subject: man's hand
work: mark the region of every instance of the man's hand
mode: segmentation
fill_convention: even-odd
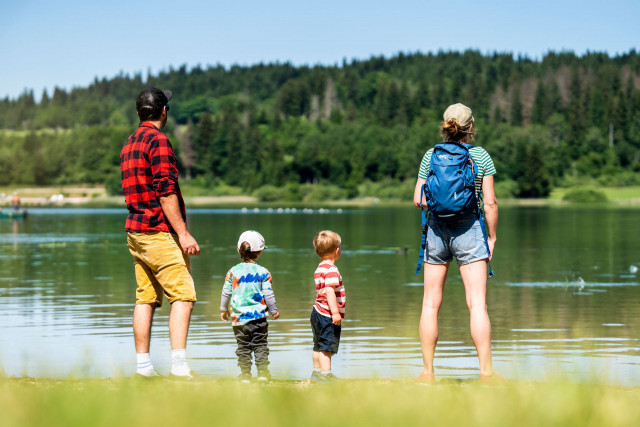
[[[229,313],[229,311],[222,311],[221,314],[221,320],[226,321],[228,321]]]
[[[332,314],[332,323],[335,325],[340,325],[341,323],[341,315],[338,313],[334,314]]]
[[[185,233],[178,236],[179,238],[180,245],[183,251],[184,252],[189,255],[199,255],[200,249],[196,241],[190,234],[187,230]]]
[[[272,319],[274,320],[279,318],[280,317],[280,313],[278,312],[274,313],[272,313]]]

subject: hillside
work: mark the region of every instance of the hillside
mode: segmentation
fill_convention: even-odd
[[[120,147],[137,123],[134,97],[147,85],[170,89],[174,92],[167,131],[179,154],[183,175],[195,185],[210,188],[235,187],[265,199],[309,197],[306,183],[322,183],[328,198],[370,195],[409,198],[422,154],[439,140],[438,127],[442,112],[449,103],[462,102],[473,108],[478,130],[477,142],[491,153],[498,171],[496,178],[501,196],[544,197],[555,187],[579,184],[618,186],[640,185],[640,60],[636,51],[613,57],[598,52],[580,56],[564,52],[550,52],[538,61],[506,54],[482,54],[477,51],[400,54],[391,58],[378,57],[331,66],[296,67],[286,63],[227,67],[217,66],[170,69],[143,81],[141,75],[121,75],[111,79],[96,80],[88,87],[44,93],[37,103],[29,90],[16,99],[0,99],[0,166],[5,173],[0,176],[0,184],[42,185],[106,182],[113,191],[118,190],[118,159]]]

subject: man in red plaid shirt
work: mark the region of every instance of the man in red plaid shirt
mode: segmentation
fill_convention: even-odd
[[[169,326],[172,355],[171,377],[179,379],[194,379],[195,375],[190,371],[186,358],[186,343],[191,314],[196,297],[194,284],[190,271],[190,255],[199,255],[200,249],[196,241],[187,230],[185,206],[178,183],[177,161],[171,144],[161,130],[166,124],[172,92],[151,87],[138,94],[136,106],[140,122],[138,129],[128,138],[121,152],[122,185],[129,214],[126,221],[128,247],[133,256],[137,283],[136,300],[133,316],[134,337],[137,357],[137,376],[148,377],[159,376],[152,365],[149,352],[152,320],[155,308],[162,306],[163,294],[167,297],[171,307]]]

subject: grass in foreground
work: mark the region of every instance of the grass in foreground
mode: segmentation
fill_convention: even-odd
[[[218,425],[303,426],[338,425],[355,426],[400,425],[462,425],[485,426],[506,425],[529,426],[607,426],[640,425],[640,389],[600,385],[579,385],[564,383],[511,383],[505,386],[485,386],[472,382],[442,381],[427,385],[406,381],[374,380],[354,380],[331,385],[312,385],[307,382],[280,382],[244,385],[230,380],[205,380],[199,383],[181,383],[168,380],[142,381],[129,379],[111,380],[56,380],[21,378],[0,379],[0,419],[3,426],[95,426],[132,425],[141,426]]]

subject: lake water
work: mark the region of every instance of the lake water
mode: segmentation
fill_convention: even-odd
[[[258,261],[272,272],[281,319],[270,322],[271,371],[276,379],[305,379],[311,371],[312,338],[308,319],[315,294],[312,276],[318,261],[311,244],[316,231],[327,228],[342,234],[344,254],[338,263],[347,290],[347,312],[339,354],[334,359],[334,371],[339,377],[360,378],[376,377],[415,378],[422,367],[417,328],[422,300],[422,277],[414,274],[420,236],[420,212],[410,207],[322,211],[234,210],[189,210],[188,223],[202,250],[200,257],[193,258],[193,272],[199,301],[195,307],[189,337],[188,356],[193,370],[212,377],[237,375],[235,341],[230,324],[219,321],[220,292],[226,271],[239,260],[235,250],[238,235],[247,228],[260,230],[269,246]],[[488,303],[492,324],[495,369],[509,379],[534,379],[562,375],[576,381],[602,380],[624,385],[640,385],[640,244],[640,211],[620,208],[501,208],[494,267],[497,275],[489,281]],[[135,290],[133,263],[125,243],[124,210],[34,209],[26,221],[0,220],[0,363],[5,374],[58,377],[131,375],[136,371],[131,322]],[[468,328],[468,313],[458,269],[451,267],[440,317],[440,339],[436,355],[436,375],[448,378],[470,378],[477,375],[478,363]],[[155,316],[151,352],[156,369],[165,375],[170,368],[167,301]]]

